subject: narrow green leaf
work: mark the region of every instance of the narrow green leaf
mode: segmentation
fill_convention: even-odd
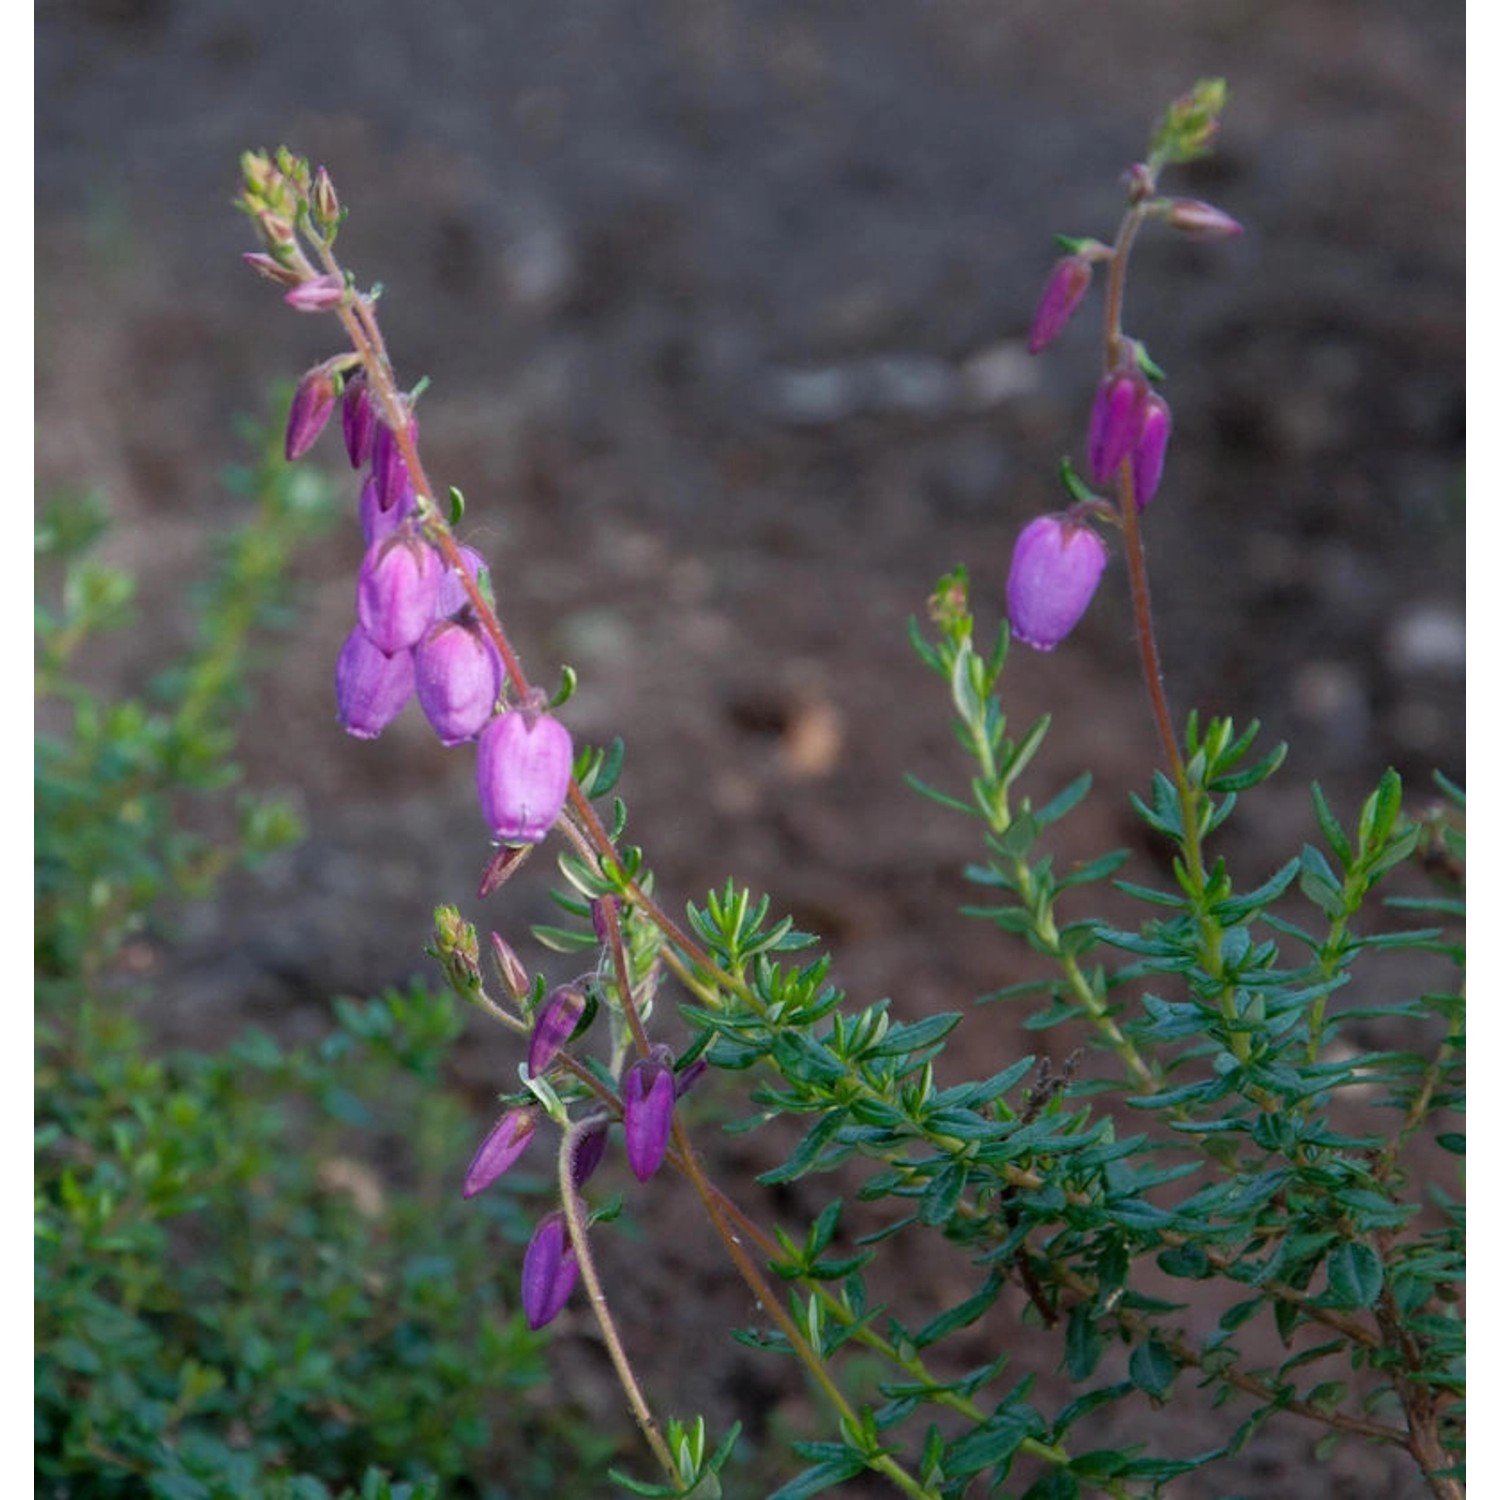
[[[1381,1261],[1371,1248],[1359,1241],[1344,1241],[1334,1248],[1327,1260],[1328,1300],[1332,1305],[1347,1308],[1373,1307],[1378,1298],[1384,1283]]]

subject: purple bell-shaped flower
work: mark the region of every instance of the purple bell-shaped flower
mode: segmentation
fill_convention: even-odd
[[[1073,629],[1095,592],[1108,557],[1102,539],[1085,523],[1062,514],[1037,518],[1024,529],[1017,540],[1007,584],[1007,612],[1014,637],[1038,650],[1051,651]]]
[[[567,796],[573,757],[572,739],[564,725],[545,710],[520,707],[493,719],[480,734],[476,764],[476,786],[482,813],[497,838],[505,842],[536,843],[543,839],[560,813]]]
[[[362,628],[356,626],[346,640],[338,658],[335,683],[339,722],[348,733],[362,739],[375,739],[399,714],[413,695],[415,688],[415,672],[412,654],[408,649],[387,654],[371,641]]]
[[[579,1269],[562,1212],[553,1212],[540,1222],[529,1243],[523,1260],[521,1290],[523,1309],[529,1326],[534,1332],[555,1319],[567,1302],[577,1282]]]
[[[654,1176],[665,1158],[670,1138],[676,1091],[669,1053],[663,1048],[653,1048],[651,1056],[640,1060],[627,1073],[622,1090],[627,1158],[635,1175],[642,1183]]]
[[[476,737],[493,715],[503,676],[494,648],[479,630],[469,611],[433,623],[414,650],[416,694],[430,723],[444,745],[453,746]]]
[[[357,581],[357,607],[360,624],[373,642],[387,654],[417,645],[435,616],[441,580],[441,559],[434,549],[408,528],[370,546],[363,560]]]
[[[506,1112],[480,1145],[469,1166],[464,1180],[463,1198],[472,1198],[504,1174],[523,1154],[536,1130],[536,1112],[529,1108],[513,1108]]]

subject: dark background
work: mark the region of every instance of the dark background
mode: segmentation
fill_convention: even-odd
[[[984,632],[997,620],[1012,540],[1027,519],[1061,505],[1056,459],[1079,452],[1097,357],[1098,295],[1043,360],[1022,345],[1058,232],[1109,237],[1121,207],[1118,181],[1165,102],[1203,75],[1226,75],[1232,96],[1217,157],[1166,184],[1220,204],[1248,227],[1232,245],[1142,237],[1126,317],[1167,371],[1175,442],[1146,530],[1172,703],[1261,720],[1294,754],[1223,841],[1249,885],[1310,835],[1306,783],[1317,777],[1346,814],[1389,763],[1426,799],[1434,766],[1463,777],[1463,20],[1457,5],[1388,0],[864,3],[288,3],[80,0],[38,8],[38,461],[40,488],[99,487],[121,520],[111,550],[144,577],[140,626],[98,669],[134,685],[192,628],[187,587],[235,503],[215,477],[239,450],[230,419],[267,410],[268,385],[335,351],[329,323],[294,316],[237,259],[253,238],[232,204],[241,149],[284,143],[328,166],[352,214],[339,248],[364,283],[384,282],[383,326],[405,383],[430,375],[421,428],[429,471],[469,497],[464,536],[489,556],[501,611],[535,678],[572,662],[583,683],[566,716],[581,738],[625,737],[632,824],[672,905],[734,875],[830,941],[839,979],[860,1003],[888,994],[903,1017],[956,1007],[1017,977],[1025,958],[994,931],[956,915],[976,834],[907,791],[902,773],[959,784],[941,686],[913,661],[904,633],[941,571],[966,561]],[[160,1024],[175,1039],[225,1036],[248,1020],[313,1035],[334,992],[368,992],[420,969],[430,906],[447,898],[518,943],[547,906],[539,883],[472,901],[487,843],[472,798],[470,751],[441,751],[414,712],[372,746],[344,738],[332,719],[332,664],[352,617],[355,488],[330,437],[315,453],[349,492],[350,521],[309,559],[302,632],[262,696],[243,757],[252,781],[298,793],[311,829],[306,846],[213,912],[195,914],[160,963]],[[1006,692],[1014,723],[1055,715],[1034,787],[1040,798],[1090,766],[1099,784],[1061,840],[1064,857],[1129,843],[1151,860],[1124,801],[1155,765],[1118,554],[1082,626],[1049,658],[1017,648]],[[800,1416],[788,1374],[729,1343],[723,1328],[751,1317],[708,1235],[665,1184],[630,1202],[671,1225],[644,1271],[638,1246],[605,1245],[639,1289],[615,1302],[654,1341],[654,1387],[776,1435]],[[1236,1482],[1262,1494],[1403,1493],[1403,1475],[1308,1468],[1311,1433],[1292,1423]],[[1035,1047],[1011,1016],[985,1009],[963,1031],[958,1066],[987,1070]],[[563,1341],[561,1383],[609,1422],[619,1413],[581,1316]],[[515,1053],[477,1029],[468,1075],[480,1130]],[[925,1307],[964,1296],[970,1273],[941,1259],[907,1270]],[[717,1156],[731,1182],[767,1166],[775,1145],[737,1136]],[[1174,1403],[1172,1452],[1210,1445],[1215,1417],[1191,1440]],[[764,1209],[797,1223],[818,1201],[794,1196]]]

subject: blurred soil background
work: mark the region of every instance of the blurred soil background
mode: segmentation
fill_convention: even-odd
[[[143,575],[139,626],[97,669],[137,685],[191,629],[190,584],[235,504],[218,476],[244,454],[231,418],[269,411],[269,385],[336,351],[329,323],[292,315],[237,259],[253,237],[231,205],[242,149],[284,143],[328,166],[352,214],[339,248],[364,283],[384,282],[383,325],[404,383],[432,377],[420,414],[429,471],[468,496],[463,535],[490,558],[501,612],[535,678],[571,662],[582,678],[567,720],[581,738],[624,737],[630,817],[671,906],[734,876],[825,937],[855,1001],[890,995],[901,1018],[958,1008],[1026,973],[1027,955],[995,930],[958,914],[977,831],[909,792],[902,774],[961,784],[942,686],[914,660],[905,633],[941,572],[967,562],[983,631],[998,622],[1012,539],[1029,518],[1061,505],[1056,460],[1078,454],[1097,365],[1097,299],[1043,360],[1022,344],[1059,232],[1108,238],[1122,205],[1118,182],[1165,102],[1203,75],[1226,75],[1232,96],[1218,155],[1166,185],[1220,204],[1248,227],[1231,245],[1142,237],[1126,319],[1166,369],[1176,428],[1165,481],[1146,523],[1171,701],[1260,721],[1293,755],[1221,841],[1249,885],[1312,836],[1306,783],[1319,778],[1342,815],[1393,764],[1421,803],[1435,767],[1464,776],[1463,17],[1458,5],[1417,0],[869,1],[865,4],[650,0],[292,4],[285,0],[54,0],[37,10],[38,490],[100,489],[119,518],[111,552]],[[375,745],[346,739],[333,721],[332,665],[353,616],[355,484],[331,435],[314,454],[348,493],[348,521],[307,557],[301,630],[263,685],[242,758],[252,784],[294,792],[309,823],[306,845],[160,946],[157,1020],[166,1039],[207,1043],[253,1021],[295,1038],[319,1034],[330,995],[373,992],[420,970],[432,904],[446,898],[541,962],[525,930],[548,913],[543,869],[480,906],[472,895],[488,846],[473,800],[471,752],[439,748],[414,710]],[[752,1450],[816,1427],[793,1371],[727,1339],[754,1311],[675,1183],[626,1194],[653,1221],[648,1254],[624,1226],[601,1237],[615,1301],[665,1407],[745,1420]],[[1162,875],[1125,802],[1157,763],[1117,557],[1085,621],[1051,657],[1016,649],[1006,683],[1013,724],[1055,716],[1032,789],[1040,799],[1091,767],[1097,787],[1061,835],[1062,860],[1130,844],[1138,880]],[[1317,1433],[1288,1418],[1214,1481],[1261,1497],[1414,1494],[1400,1460],[1310,1459]],[[819,1180],[772,1200],[752,1183],[779,1143],[702,1133],[721,1176],[761,1214],[799,1225],[820,1207]],[[570,1312],[559,1337],[558,1391],[603,1425],[625,1421],[585,1314]],[[974,1271],[929,1243],[895,1264],[909,1325],[970,1293]],[[1039,1046],[1015,1015],[984,1007],[963,1027],[949,1068],[990,1072]],[[1130,1418],[1176,1454],[1212,1447],[1226,1418],[1174,1403]],[[467,1071],[478,1139],[517,1053],[476,1024]],[[976,1362],[1019,1333],[1020,1290],[971,1334]],[[702,1115],[743,1115],[744,1100],[712,1092]]]

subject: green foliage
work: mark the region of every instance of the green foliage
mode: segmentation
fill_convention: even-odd
[[[172,904],[205,896],[220,875],[293,840],[296,821],[280,803],[240,793],[231,755],[262,628],[288,619],[286,585],[295,548],[327,516],[328,494],[312,472],[287,470],[268,438],[259,467],[238,477],[251,514],[228,538],[196,604],[200,633],[187,654],[138,697],[108,698],[84,679],[94,640],[128,622],[133,580],[95,560],[106,517],[94,499],[52,504],[39,525],[37,816],[37,985],[35,1462],[38,1495],[196,1497],[246,1495],[404,1500],[456,1492],[497,1497],[582,1494],[614,1445],[535,1398],[545,1370],[518,1310],[516,1266],[527,1218],[511,1194],[462,1205],[456,1190],[473,1137],[468,1103],[442,1084],[462,1023],[453,999],[418,986],[367,1002],[337,1001],[338,1026],[317,1045],[289,1048],[253,1029],[220,1050],[160,1054],[147,1035],[142,939],[163,940]]]

